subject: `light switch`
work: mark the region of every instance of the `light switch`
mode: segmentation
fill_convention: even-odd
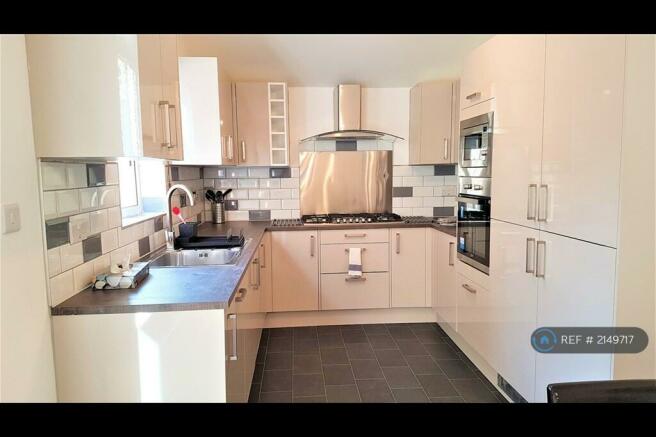
[[[15,204],[7,204],[2,206],[3,213],[3,217],[2,230],[3,234],[11,233],[19,231],[21,227],[20,209],[18,204],[14,203]]]

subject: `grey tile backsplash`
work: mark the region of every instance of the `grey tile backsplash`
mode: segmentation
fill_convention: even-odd
[[[457,172],[455,164],[439,165],[393,166],[393,212],[402,216],[454,216],[457,192]]]

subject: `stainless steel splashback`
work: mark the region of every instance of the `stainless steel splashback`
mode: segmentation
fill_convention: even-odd
[[[335,152],[300,152],[300,215],[339,213],[392,213],[392,151],[337,151]]]

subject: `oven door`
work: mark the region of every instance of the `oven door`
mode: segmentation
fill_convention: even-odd
[[[457,230],[457,253],[458,259],[481,271],[489,275],[490,233],[490,198],[486,197],[462,196],[458,197]]]

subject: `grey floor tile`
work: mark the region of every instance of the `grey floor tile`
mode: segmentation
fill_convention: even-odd
[[[293,351],[293,346],[292,337],[291,336],[287,337],[271,337],[269,341],[267,348],[268,353],[274,352],[278,352]]]
[[[330,349],[321,349],[320,352],[321,360],[323,365],[336,364],[349,364],[347,353],[345,348],[332,348]]]
[[[260,348],[258,351],[256,359],[256,363],[259,364],[264,364],[267,351],[267,348]]]
[[[255,403],[259,402],[260,388],[260,384],[255,384],[255,383],[251,385],[251,388],[248,401],[250,403]]]
[[[360,398],[359,393],[356,385],[348,385],[332,386],[326,385],[326,394],[327,402],[332,403],[360,403]]]
[[[369,343],[347,343],[346,346],[347,353],[350,359],[371,359],[375,358],[373,350]]]
[[[420,331],[414,331],[415,334],[419,341],[424,344],[443,343],[445,341],[441,335],[435,330],[422,330]]]
[[[385,325],[379,324],[371,324],[369,325],[363,325],[364,330],[367,335],[372,335],[389,334],[389,333]]]
[[[376,359],[357,359],[355,360],[351,360],[351,364],[355,378],[356,379],[380,379],[384,378],[382,371]]]
[[[455,350],[447,343],[437,343],[435,344],[428,344],[424,345],[424,346],[432,357],[437,360],[444,359],[459,359],[459,357]]]
[[[342,330],[341,334],[343,339],[344,343],[368,343],[369,341],[364,331],[360,329],[361,330]]]
[[[269,338],[271,338],[292,337],[292,328],[271,328],[269,332]]]
[[[384,380],[358,380],[357,383],[358,389],[362,402],[371,403],[380,403],[384,402],[389,403],[393,403],[394,401],[391,391],[387,384]]]
[[[333,325],[328,325],[324,326],[318,326],[317,328],[317,332],[319,336],[332,335],[340,335],[340,330],[339,326]]]
[[[296,355],[296,353],[293,357],[293,374],[318,374],[322,373],[322,367],[321,362],[320,355],[316,354],[306,354]]]
[[[436,327],[439,326],[435,323],[431,323],[428,322],[424,323],[411,323],[408,325],[415,333],[419,331],[436,331]]]
[[[432,358],[431,356],[410,356],[406,358],[408,364],[412,370],[416,375],[425,374],[444,374],[443,372]]]
[[[339,365],[324,365],[323,368],[324,381],[326,386],[335,385],[351,385],[355,383],[352,369],[350,365],[345,365],[341,364]]]
[[[421,388],[421,387],[415,376],[409,367],[383,367],[382,370],[386,380],[390,388]]]
[[[400,389],[392,389],[393,395],[396,401],[400,403],[429,403],[430,401],[423,390],[424,389],[418,388],[404,388]]]
[[[364,332],[363,327],[362,325],[358,324],[351,324],[347,325],[339,325],[339,328],[341,332],[348,331],[353,331]]]
[[[292,391],[292,370],[264,370],[261,388],[261,393],[269,392]]]
[[[342,339],[342,336],[338,334],[339,335],[319,335],[319,344],[321,349],[331,348],[335,348],[339,347],[342,348],[344,347],[344,343]]]
[[[374,349],[398,349],[398,346],[391,336],[388,334],[384,334],[382,335],[369,335],[368,338],[370,343]]]
[[[467,403],[498,403],[498,400],[494,394],[484,385],[482,381],[477,378],[473,379],[456,379],[451,381],[458,392]]]
[[[293,335],[294,339],[301,339],[316,338],[318,334],[317,333],[317,328],[315,327],[294,327],[292,333],[293,331]]]
[[[324,383],[323,375],[319,374],[293,374],[293,397],[312,396],[325,396]]]
[[[326,397],[324,396],[306,396],[304,397],[294,397],[293,402],[294,403],[326,403]]]
[[[292,403],[292,391],[287,391],[285,392],[261,392],[259,398],[259,403]]]
[[[260,364],[256,364],[254,371],[252,383],[257,384],[261,383],[263,373],[264,369],[264,365]]]
[[[462,397],[458,396],[449,396],[445,397],[431,397],[430,399],[431,403],[464,403],[464,399]]]
[[[429,355],[425,347],[417,340],[397,340],[397,342],[399,349],[404,356],[420,356]]]
[[[443,371],[449,379],[458,379],[477,378],[476,374],[462,360],[436,360],[437,364]]]
[[[417,375],[417,378],[429,397],[459,396],[459,394],[451,384],[445,375],[438,375],[432,374],[430,375]]]
[[[409,327],[405,326],[393,326],[388,328],[388,332],[389,330],[391,336],[396,340],[407,340],[416,339],[415,335]]]
[[[266,355],[266,358],[264,368],[266,370],[288,370],[292,369],[292,352],[271,352]]]
[[[405,366],[408,364],[399,350],[391,349],[384,349],[382,350],[375,350],[375,353],[380,365],[384,367],[401,366]]]
[[[303,338],[299,339],[294,337],[293,350],[294,354],[319,354],[319,344],[317,338]]]

